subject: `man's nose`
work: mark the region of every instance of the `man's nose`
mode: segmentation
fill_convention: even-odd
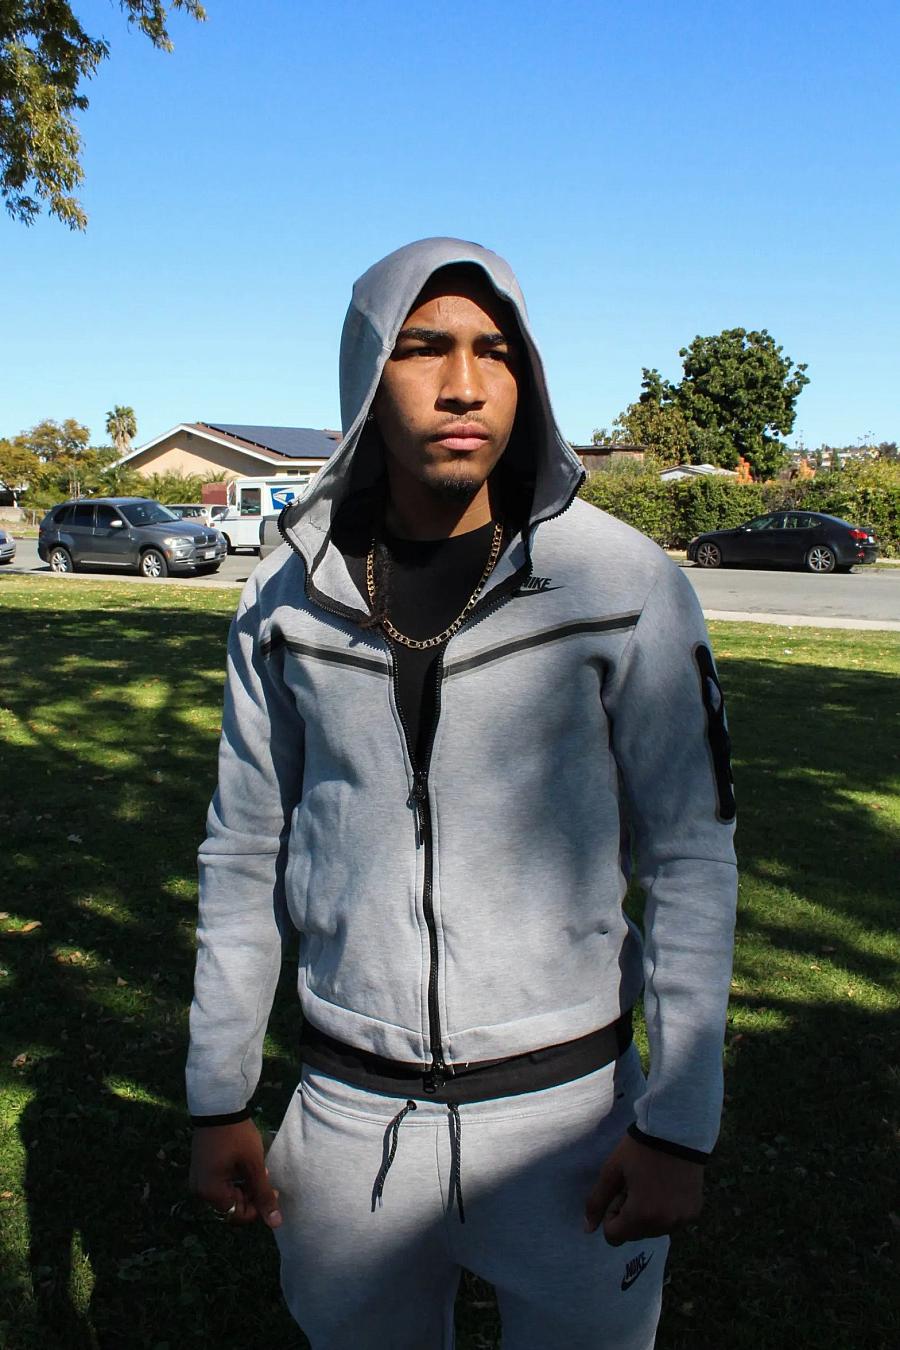
[[[458,350],[449,354],[444,373],[444,378],[439,397],[442,406],[472,407],[482,405],[485,400],[484,390],[478,360],[474,353],[463,350]]]

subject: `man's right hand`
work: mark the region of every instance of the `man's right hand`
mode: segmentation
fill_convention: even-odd
[[[229,1222],[237,1225],[250,1223],[259,1218],[271,1228],[279,1228],[283,1219],[278,1207],[278,1193],[270,1186],[265,1165],[262,1139],[256,1125],[249,1119],[235,1124],[203,1126],[194,1129],[189,1184],[191,1192],[211,1204],[220,1215],[228,1214]]]

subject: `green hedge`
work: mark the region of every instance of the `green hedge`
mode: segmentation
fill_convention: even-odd
[[[873,465],[820,474],[813,479],[765,483],[741,483],[717,476],[662,482],[656,472],[634,474],[596,473],[587,481],[580,494],[586,500],[637,528],[665,548],[684,548],[697,533],[733,527],[769,510],[801,508],[833,514],[855,523],[874,527],[883,555],[900,557],[900,469],[891,465]]]

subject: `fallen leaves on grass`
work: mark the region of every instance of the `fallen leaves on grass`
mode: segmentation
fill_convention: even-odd
[[[16,929],[6,929],[0,930],[0,936],[5,938],[12,939],[28,936],[42,927],[41,921],[31,920],[21,927]]]

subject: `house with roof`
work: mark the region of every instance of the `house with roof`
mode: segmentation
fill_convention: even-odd
[[[707,463],[701,464],[683,464],[667,468],[661,471],[659,476],[662,481],[679,481],[692,478],[713,477],[711,476],[727,477],[736,481],[739,477],[738,472]]]
[[[645,460],[645,447],[623,442],[600,444],[571,444],[571,448],[580,460],[588,475],[619,467],[623,464],[634,464],[640,467]]]
[[[299,427],[279,427],[243,424],[220,424],[198,422],[181,424],[136,448],[118,460],[119,465],[128,465],[142,475],[173,472],[189,475],[239,477],[293,476],[315,472],[326,462],[341,440],[340,431]]]

